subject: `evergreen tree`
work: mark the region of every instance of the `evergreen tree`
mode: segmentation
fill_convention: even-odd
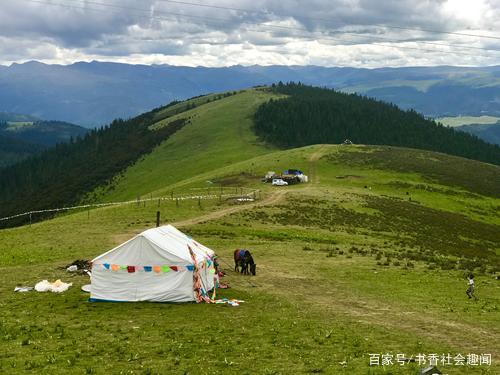
[[[287,95],[284,99],[272,100],[260,106],[254,115],[254,125],[256,133],[265,141],[283,147],[297,147],[314,144],[325,143],[340,144],[347,138],[356,144],[388,145],[437,151],[490,163],[500,165],[500,147],[484,142],[475,136],[453,130],[424,117],[413,110],[404,111],[393,105],[355,94],[347,94],[328,89],[308,86],[298,83],[284,84],[280,82],[270,88],[274,92]]]

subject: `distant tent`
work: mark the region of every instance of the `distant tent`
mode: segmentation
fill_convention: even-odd
[[[200,302],[207,297],[208,292],[214,288],[215,283],[214,252],[210,249],[198,243],[171,225],[146,230],[128,241],[101,255],[92,260],[91,290],[90,301],[123,301],[184,302],[196,301]]]
[[[285,171],[284,170],[283,175],[296,175],[296,176],[304,174],[303,173],[303,172],[299,170],[293,169],[289,169]]]

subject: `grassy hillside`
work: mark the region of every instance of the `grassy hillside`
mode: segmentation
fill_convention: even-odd
[[[458,116],[456,117],[450,117],[436,118],[435,121],[441,123],[446,126],[457,127],[465,125],[480,124],[484,125],[493,124],[497,123],[500,119],[499,117],[487,116]]]
[[[40,119],[36,117],[29,115],[20,114],[0,111],[0,122],[24,123],[31,123],[35,121],[39,121]]]
[[[476,136],[485,141],[494,144],[500,145],[500,118],[491,116],[480,116],[476,117],[468,116],[461,116],[457,117],[437,118],[436,121],[440,122],[446,126],[454,127],[457,130],[463,131]]]
[[[181,114],[159,121],[153,128],[159,128],[179,117],[190,118],[191,124],[180,130],[167,141],[162,144],[116,179],[101,198],[107,200],[115,200],[132,199],[139,195],[143,195],[197,175],[266,153],[276,149],[265,145],[259,141],[251,129],[253,112],[263,103],[276,96],[270,93],[256,89],[252,89],[220,100],[211,101],[207,104],[200,105]],[[176,106],[165,111],[175,112]],[[167,114],[160,112],[158,119]],[[204,103],[206,99],[201,98],[197,101]],[[186,106],[184,102],[177,106]]]
[[[82,211],[23,227],[0,230],[0,309],[9,313],[0,314],[0,373],[121,373],[126,374],[201,373],[286,374],[291,373],[362,374],[413,374],[420,366],[412,362],[402,366],[395,361],[397,353],[414,358],[419,354],[451,354],[452,365],[437,365],[444,374],[494,374],[499,372],[500,300],[498,280],[500,248],[500,167],[437,153],[382,146],[316,145],[282,151],[260,144],[250,130],[252,110],[270,97],[268,93],[253,90],[206,103],[208,97],[193,99],[196,106],[188,111],[189,123],[116,178],[112,187],[94,192],[102,200],[133,199],[139,195],[202,194],[239,191],[241,187],[261,189],[256,202],[240,203],[223,199],[150,202]],[[216,251],[231,289],[218,291],[218,296],[246,300],[238,309],[216,305],[130,303],[89,303],[80,288],[89,278],[70,274],[59,268],[77,258],[91,259],[154,224],[156,211],[160,209],[163,222],[175,225]],[[278,188],[260,183],[260,177],[269,170],[280,171],[290,168],[302,169],[312,180],[308,183]],[[34,285],[38,280],[60,278],[74,285],[62,295],[11,292],[16,285]],[[257,277],[242,276],[233,272],[232,253],[235,248],[251,249],[257,264]],[[490,366],[454,366],[453,358],[460,355],[491,353],[494,363]],[[369,366],[370,353],[394,355],[394,366]],[[465,273],[475,272],[478,301],[467,300]],[[182,108],[187,103],[176,104],[158,113],[158,121]]]

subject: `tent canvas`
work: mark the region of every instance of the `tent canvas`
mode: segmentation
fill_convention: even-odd
[[[124,243],[101,255],[92,260],[91,290],[90,301],[115,301],[119,302],[132,301],[177,302],[185,302],[196,301],[194,282],[194,273],[198,273],[201,286],[201,292],[205,294],[215,286],[215,272],[213,261],[215,253],[210,249],[200,244],[171,225],[167,225],[145,231]]]

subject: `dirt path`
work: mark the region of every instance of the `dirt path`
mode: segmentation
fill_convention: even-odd
[[[207,221],[216,220],[233,213],[251,209],[262,206],[271,205],[277,203],[285,197],[291,191],[287,189],[281,189],[273,191],[262,200],[253,203],[227,207],[220,210],[211,212],[201,216],[171,223],[173,225],[180,228],[201,223]],[[317,186],[320,182],[320,178],[317,172],[317,162],[325,153],[327,149],[327,145],[322,145],[313,153],[309,156],[310,170],[310,182],[300,189],[294,189],[293,192],[304,191],[310,190],[313,184]],[[140,233],[140,230],[134,230],[129,232],[120,234],[113,237],[114,241],[117,243],[123,242],[131,236]]]
[[[253,203],[247,204],[243,204],[235,206],[228,207],[220,210],[208,213],[204,215],[198,217],[176,222],[172,223],[171,224],[179,228],[192,225],[199,224],[203,222],[214,220],[221,218],[230,214],[242,211],[251,209],[262,206],[271,205],[276,203],[283,199],[285,195],[290,191],[281,189],[271,193],[263,199],[259,201]]]
[[[170,223],[169,224],[179,228],[199,224],[203,222],[219,219],[230,214],[263,206],[275,204],[282,200],[289,191],[284,189],[280,189],[270,193],[263,199],[254,203],[240,204],[241,205],[227,207],[220,210],[210,212],[204,215],[193,218]],[[144,229],[135,229],[111,236],[114,243],[119,244],[142,232]]]
[[[324,146],[326,145],[320,146],[318,150],[313,153],[309,156],[309,168],[310,174],[309,179],[310,177],[309,183],[317,185],[320,183],[320,177],[318,173],[317,172],[317,161],[324,155],[326,150],[326,146]]]

